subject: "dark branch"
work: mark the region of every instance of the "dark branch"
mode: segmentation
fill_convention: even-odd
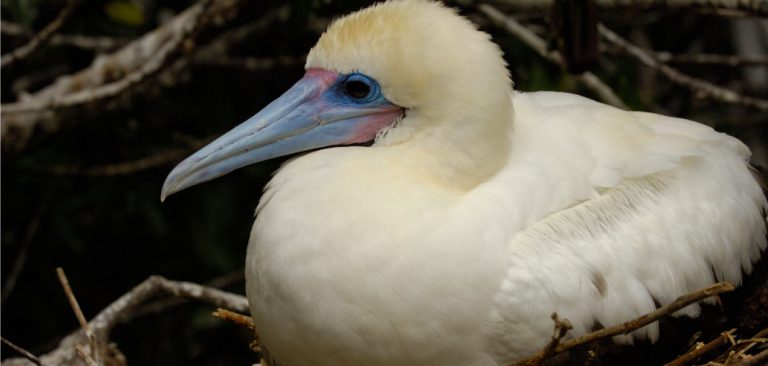
[[[69,0],[57,17],[37,34],[32,37],[29,42],[22,46],[15,49],[8,54],[4,55],[0,58],[0,67],[5,68],[12,64],[28,57],[41,47],[47,43],[52,37],[65,23],[70,17],[79,4],[80,0]]]

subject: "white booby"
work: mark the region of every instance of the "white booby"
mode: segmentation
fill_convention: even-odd
[[[501,52],[488,36],[454,11],[436,2],[412,0],[383,2],[334,21],[307,56],[305,77],[263,110],[179,164],[169,175],[163,187],[163,197],[253,163],[283,155],[313,150],[285,163],[267,186],[257,210],[246,259],[247,296],[262,342],[282,366],[309,365],[500,365],[526,356],[546,344],[552,333],[552,312],[573,323],[572,336],[584,334],[596,323],[607,326],[630,320],[693,290],[723,279],[738,285],[766,247],[766,199],[748,165],[749,149],[738,140],[696,122],[649,113],[624,111],[571,93],[514,91]],[[616,341],[659,337],[658,325],[654,323]],[[692,304],[678,313],[696,317],[700,306]]]

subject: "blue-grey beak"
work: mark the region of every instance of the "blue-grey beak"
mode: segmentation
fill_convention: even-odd
[[[371,141],[379,130],[388,126],[403,113],[403,109],[390,103],[383,98],[372,103],[352,103],[337,96],[336,85],[340,75],[324,70],[309,70],[305,76],[286,92],[255,115],[184,160],[170,172],[164,183],[161,194],[161,200],[172,194],[187,188],[219,177],[239,168],[276,157],[327,146],[353,144]]]

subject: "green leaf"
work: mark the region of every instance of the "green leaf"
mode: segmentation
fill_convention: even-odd
[[[133,27],[137,27],[143,25],[145,21],[144,11],[139,5],[132,1],[128,0],[110,0],[105,6],[105,11],[109,18],[113,21],[120,24]]]

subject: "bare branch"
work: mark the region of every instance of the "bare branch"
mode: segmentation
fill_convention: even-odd
[[[502,27],[508,32],[518,38],[534,50],[541,56],[554,63],[559,65],[563,65],[561,55],[556,51],[551,51],[547,49],[546,42],[537,35],[515,20],[505,15],[490,5],[485,4],[481,4],[478,9],[498,26]],[[626,105],[616,94],[611,88],[591,72],[586,72],[579,75],[571,75],[577,80],[581,82],[588,88],[597,94],[600,99],[606,103],[624,109],[629,109]]]
[[[654,322],[663,317],[671,314],[689,305],[700,301],[709,297],[734,290],[735,288],[732,284],[725,282],[721,282],[713,285],[679,297],[674,301],[661,307],[654,311],[628,322],[618,325],[602,329],[574,339],[564,342],[557,348],[556,352],[560,353],[564,351],[596,340],[621,334],[626,334]]]
[[[724,332],[717,338],[705,344],[699,343],[691,350],[672,361],[665,364],[664,366],[683,366],[696,359],[706,354],[727,343],[732,339],[732,335],[737,329],[731,329],[725,332]]]
[[[740,11],[759,16],[764,16],[768,15],[768,3],[764,0],[593,0],[594,4],[599,8],[608,10],[619,8],[634,8],[638,9],[657,8],[691,8],[709,10],[723,10]],[[551,6],[554,0],[505,0],[504,2],[517,9],[545,9]]]
[[[261,58],[257,57],[213,58],[199,61],[198,63],[207,66],[212,66],[228,68],[237,68],[252,71],[265,71],[274,69],[277,67],[285,67],[301,65],[303,61],[303,58],[287,56],[283,56],[281,57]]]
[[[16,37],[24,37],[29,35],[29,32],[25,28],[18,24],[4,19],[0,19],[0,33],[7,36]]]
[[[246,314],[249,310],[247,300],[242,296],[189,282],[171,281],[159,276],[152,276],[105,308],[90,322],[98,336],[106,337],[118,320],[134,311],[139,305],[160,294],[164,294],[198,300]]]
[[[122,322],[127,322],[131,320],[148,314],[159,313],[180,305],[187,303],[190,300],[186,298],[166,297],[149,302],[137,308],[128,315],[121,319]],[[232,273],[226,274],[205,282],[202,286],[220,289],[244,280],[244,273],[242,269]]]
[[[514,366],[540,366],[545,360],[554,355],[556,349],[567,332],[573,328],[572,324],[566,319],[560,319],[557,313],[552,313],[551,318],[555,324],[553,336],[549,343],[537,354],[520,362],[514,363]]]
[[[562,342],[554,348],[554,352],[546,348],[522,360],[518,361],[515,365],[529,365],[537,360],[544,359],[546,352],[551,355],[558,354],[579,346],[597,341],[601,339],[621,334],[627,334],[673,313],[687,306],[700,301],[709,297],[734,290],[734,286],[726,282],[721,282],[679,297],[674,301],[663,306],[654,311],[627,322],[592,332],[577,338]]]
[[[198,300],[241,313],[249,313],[247,298],[243,296],[188,282],[172,281],[159,276],[152,276],[123,295],[105,308],[87,324],[99,344],[101,364],[108,364],[107,359],[113,360],[117,359],[118,364],[125,364],[124,358],[114,346],[107,343],[112,328],[123,319],[128,317],[144,303],[160,295],[167,295]],[[84,332],[79,331],[71,334],[64,338],[56,349],[40,357],[40,361],[46,365],[77,366],[88,365],[89,361],[79,356],[80,352],[91,358],[92,353],[85,349],[77,350],[77,345],[81,345],[88,339],[84,337]],[[2,361],[4,366],[30,364],[25,360],[14,359]]]
[[[219,308],[211,314],[214,316],[223,320],[228,321],[237,325],[245,327],[251,330],[255,330],[255,325],[252,318],[244,315],[221,308]]]
[[[11,342],[4,337],[0,336],[0,341],[8,346],[20,354],[27,359],[31,361],[35,364],[39,366],[43,366],[39,358],[30,352],[23,348]]]
[[[2,145],[4,151],[17,151],[25,147],[33,137],[54,133],[66,127],[67,122],[87,120],[89,110],[94,113],[112,108],[121,100],[126,100],[139,92],[137,86],[142,85],[148,80],[156,80],[155,76],[175,58],[183,52],[187,40],[200,31],[203,25],[220,24],[234,16],[241,0],[202,0],[158,28],[110,55],[98,57],[90,67],[80,72],[64,78],[19,102],[2,106]],[[211,8],[210,14],[206,14],[207,7]]]
[[[732,365],[736,366],[754,366],[765,365],[766,362],[768,362],[768,348],[755,355],[744,355],[744,358],[739,362]]]
[[[3,283],[2,290],[1,301],[4,303],[15,289],[18,278],[26,264],[27,260],[27,255],[33,241],[33,240],[37,233],[41,219],[47,207],[48,199],[46,196],[39,205],[34,216],[28,225],[22,242],[15,259]]]
[[[648,53],[620,36],[601,24],[599,24],[599,33],[608,41],[618,46],[645,65],[658,71],[675,83],[681,85],[710,98],[729,103],[753,107],[764,111],[768,111],[768,100],[761,99],[743,95],[731,90],[723,88],[709,82],[689,76],[667,65],[661,63]]]
[[[74,346],[75,351],[80,358],[84,361],[87,366],[100,366],[99,364],[94,358],[91,353],[90,353],[80,344],[78,344]]]
[[[50,41],[51,45],[64,46],[70,46],[92,51],[103,52],[115,49],[115,48],[123,46],[129,42],[125,39],[109,37],[87,36],[74,34],[62,35],[56,34]]]
[[[190,148],[165,151],[146,157],[131,161],[125,162],[87,167],[68,165],[58,165],[43,169],[48,173],[59,176],[75,175],[86,176],[102,176],[106,177],[132,175],[142,171],[172,163],[187,155],[200,146],[196,146]]]
[[[708,54],[694,54],[690,55],[684,54],[673,54],[669,52],[655,52],[654,56],[657,61],[664,63],[680,63],[703,64],[734,66],[753,65],[768,65],[768,57],[747,57],[732,55]]]
[[[53,34],[49,41],[50,45],[55,45],[59,46],[63,45],[70,46],[93,51],[101,52],[110,50],[124,46],[129,40],[117,38],[101,36],[91,36],[75,34]],[[0,20],[0,29],[3,35],[20,38],[29,38],[32,36],[28,31],[18,24],[4,20]]]
[[[26,44],[20,47],[15,49],[8,54],[4,55],[0,58],[0,67],[4,68],[12,64],[28,57],[38,49],[49,41],[56,31],[58,31],[61,27],[69,18],[79,4],[79,0],[69,0],[61,11],[54,20],[45,27]]]
[[[712,362],[728,365],[733,365],[742,360],[747,356],[747,352],[758,345],[768,343],[768,338],[764,338],[768,335],[768,328],[765,328],[750,338],[736,341],[731,340],[732,346],[724,353]]]
[[[86,362],[88,364],[99,365],[99,356],[97,340],[88,323],[70,286],[69,282],[62,268],[58,267],[56,270],[58,277],[63,289],[80,325],[88,340],[90,348],[90,356],[78,348],[78,353]]]

